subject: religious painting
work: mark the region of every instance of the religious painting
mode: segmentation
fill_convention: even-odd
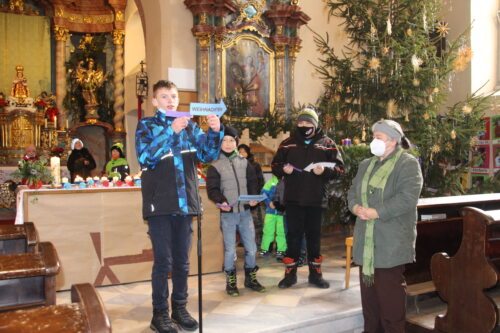
[[[483,118],[484,122],[484,126],[485,125],[483,129],[479,131],[478,136],[478,140],[483,141],[487,141],[491,139],[490,132],[490,117],[485,117]]]
[[[500,169],[500,145],[495,145],[493,146],[494,158],[494,168],[496,169]]]
[[[479,145],[474,147],[473,146],[472,155],[472,163],[473,171],[476,172],[487,172],[489,167],[490,155],[490,146],[488,145]]]
[[[223,96],[229,96],[238,103],[238,101],[246,101],[249,106],[245,116],[259,118],[263,117],[267,112],[271,112],[274,106],[274,52],[257,36],[250,34],[242,34],[223,44],[224,51],[222,61],[222,78]]]
[[[491,122],[491,127],[492,137],[495,142],[499,142],[500,144],[500,116],[493,116]]]

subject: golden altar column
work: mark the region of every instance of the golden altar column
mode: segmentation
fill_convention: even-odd
[[[124,47],[123,48],[125,34],[124,30],[117,29],[113,31],[113,42],[115,46],[114,59],[115,60],[114,67],[114,73],[115,71],[114,80],[114,107],[115,115],[113,119],[114,124],[114,128],[116,132],[124,132],[124,127],[123,123],[124,115],[124,86],[123,82],[124,78],[124,61],[123,57]]]
[[[54,34],[56,42],[56,105],[58,110],[60,111],[57,119],[59,124],[56,124],[56,129],[64,129],[66,122],[67,116],[64,110],[63,103],[64,98],[66,94],[66,69],[65,65],[66,59],[66,51],[65,53],[66,42],[69,36],[69,29],[54,25]]]

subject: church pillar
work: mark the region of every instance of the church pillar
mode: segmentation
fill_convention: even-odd
[[[289,80],[292,84],[289,85],[290,100],[291,106],[295,105],[295,92],[294,88],[295,76],[295,66],[297,55],[301,48],[299,40],[298,43],[291,43],[289,50],[289,55],[290,59],[288,71],[288,76]]]
[[[286,107],[286,94],[285,90],[286,86],[285,65],[285,56],[286,44],[275,44],[275,51],[276,73],[276,93],[275,112],[281,113],[285,113]]]
[[[223,96],[222,91],[222,69],[223,71],[222,62],[222,53],[223,51],[222,44],[224,37],[222,34],[218,34],[220,35],[215,35],[215,96],[216,100],[220,100]]]
[[[123,55],[124,49],[123,45],[125,32],[122,30],[113,30],[113,42],[115,46],[114,61],[114,110],[115,114],[113,120],[114,124],[114,128],[116,132],[124,132],[124,126],[123,122],[124,116],[124,82],[123,84],[124,76],[124,62]]]
[[[201,74],[199,79],[198,96],[200,102],[205,103],[209,103],[210,89],[210,77],[209,73],[210,59],[210,53],[211,35],[208,33],[204,33],[195,36],[198,42],[199,50],[199,61],[197,65]]]
[[[56,43],[56,61],[55,59],[56,67],[56,104],[59,111],[59,114],[57,118],[58,123],[57,125],[57,129],[64,129],[66,122],[67,116],[63,106],[63,101],[65,97],[66,93],[66,71],[65,64],[66,60],[65,56],[66,54],[65,50],[66,42],[68,38],[69,34],[68,35],[69,29],[54,25],[54,32]]]

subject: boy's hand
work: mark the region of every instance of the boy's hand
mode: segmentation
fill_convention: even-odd
[[[231,210],[231,206],[227,204],[229,203],[225,202],[223,203],[222,204],[218,206],[221,210],[228,212]]]
[[[290,164],[286,164],[285,166],[284,164],[283,171],[287,174],[292,174],[294,169],[293,170],[293,166]]]
[[[207,116],[207,122],[209,127],[215,132],[219,132],[220,130],[220,120],[217,116],[212,114]]]
[[[252,207],[254,207],[260,202],[253,200],[251,201],[249,201],[249,205]]]
[[[190,118],[188,117],[177,117],[172,123],[171,127],[176,134],[178,134],[189,125],[188,124]]]
[[[313,167],[313,173],[319,176],[319,175],[323,174],[324,170],[324,167],[320,165]]]

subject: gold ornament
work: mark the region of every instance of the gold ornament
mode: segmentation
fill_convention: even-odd
[[[368,65],[371,70],[378,70],[380,67],[380,60],[376,57],[372,57],[370,60]]]
[[[470,106],[466,104],[462,107],[462,112],[465,114],[470,114],[472,112],[473,108]]]
[[[387,104],[387,109],[386,113],[388,118],[392,118],[396,115],[397,109],[397,104],[395,100],[394,99],[390,99]]]
[[[423,115],[423,118],[424,120],[428,120],[430,117],[429,113],[427,112],[426,111]]]
[[[413,32],[411,28],[408,28],[406,31],[406,33],[410,38],[413,34]]]
[[[440,37],[442,38],[448,35],[450,28],[448,27],[448,23],[444,22],[439,22],[436,27],[436,30]]]
[[[437,144],[434,144],[431,149],[432,153],[439,153],[441,151],[441,147]]]
[[[450,132],[450,136],[452,140],[455,140],[457,136],[456,132],[454,129]]]
[[[420,70],[420,66],[421,66],[423,62],[424,61],[415,54],[413,54],[411,58],[411,63],[413,67],[414,72],[418,72]]]
[[[418,87],[420,84],[420,80],[416,78],[414,78],[412,82],[413,86]]]
[[[470,47],[469,47],[464,46],[459,49],[457,53],[457,57],[454,60],[452,65],[454,70],[458,72],[464,71],[467,67],[472,58],[472,51]]]
[[[436,94],[440,92],[438,91],[440,91],[438,87],[436,87],[433,89],[433,93],[437,93]]]
[[[449,142],[448,141],[445,145],[445,150],[447,151],[451,151],[453,149],[453,145]]]
[[[387,55],[389,53],[390,49],[390,48],[386,46],[382,48],[382,53],[383,55]]]

